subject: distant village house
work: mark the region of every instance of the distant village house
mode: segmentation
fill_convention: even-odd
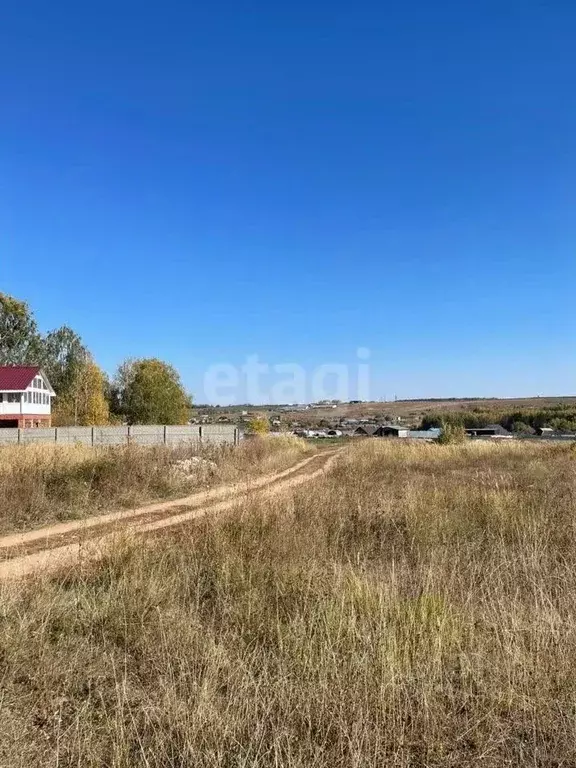
[[[484,427],[467,428],[465,433],[471,437],[509,438],[514,437],[511,433],[499,424],[491,424]]]
[[[408,427],[397,426],[391,425],[384,425],[377,428],[374,434],[378,437],[388,437],[405,438],[409,437],[410,431]]]
[[[373,436],[376,430],[376,427],[371,425],[362,425],[357,427],[353,434],[356,436]]]

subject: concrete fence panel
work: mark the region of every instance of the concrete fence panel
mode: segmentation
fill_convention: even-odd
[[[109,427],[93,427],[93,446],[113,446],[126,445],[128,442],[128,427],[124,426],[113,426]]]
[[[171,425],[165,427],[165,441],[167,445],[173,445],[185,442],[186,443],[199,443],[201,439],[200,435],[201,431],[201,427],[194,425]]]
[[[2,428],[0,431],[0,445],[18,444],[19,440],[19,434],[20,430],[17,428]]]
[[[135,425],[130,427],[129,432],[129,440],[130,444],[143,445],[156,445],[164,443],[164,425]]]
[[[56,433],[55,441],[58,443],[67,444],[83,444],[92,445],[92,427],[58,427]]]
[[[176,445],[182,443],[237,444],[239,440],[239,430],[235,425],[222,424],[220,425],[180,425],[176,426],[148,425],[93,427],[80,427],[36,428],[22,429],[12,428],[0,429],[0,446],[6,444],[55,443],[66,445],[81,444],[95,446],[112,446],[132,444],[141,445]]]
[[[227,424],[222,424],[220,425],[206,425],[202,426],[202,441],[211,444],[235,444],[237,441],[237,429],[235,425]]]
[[[56,439],[56,428],[32,428],[28,429],[20,429],[20,442],[25,444],[42,443],[54,443]]]

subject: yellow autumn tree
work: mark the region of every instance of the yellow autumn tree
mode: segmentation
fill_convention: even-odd
[[[249,421],[247,427],[249,432],[258,435],[264,435],[270,432],[270,425],[269,421],[267,417],[262,415],[257,415]]]
[[[89,360],[78,367],[75,372],[74,379],[67,393],[60,398],[56,399],[53,415],[53,422],[55,426],[73,425],[84,426],[97,426],[109,424],[109,408],[106,396],[106,380],[101,370],[94,362]]]

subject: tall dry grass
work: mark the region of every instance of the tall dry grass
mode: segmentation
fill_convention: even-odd
[[[0,762],[1,766],[231,767],[498,766],[576,766],[576,548],[574,543],[576,500],[576,456],[564,446],[470,444],[463,446],[406,445],[390,441],[366,441],[351,447],[325,479],[265,502],[239,502],[235,512],[141,544],[120,545],[101,566],[1,590],[0,649],[3,683]]]
[[[54,521],[82,517],[117,507],[136,506],[153,500],[176,497],[204,488],[286,468],[314,450],[308,444],[296,438],[246,440],[240,447],[183,444],[173,448],[160,446],[137,446],[98,448],[80,445],[62,446],[56,444],[0,447],[0,532],[28,529]],[[189,475],[177,470],[177,462],[193,457],[204,459]]]

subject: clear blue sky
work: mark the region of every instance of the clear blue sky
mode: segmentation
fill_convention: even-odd
[[[318,364],[355,362],[357,347],[370,348],[374,397],[559,394],[575,393],[576,177],[576,4],[571,0],[514,0],[473,3],[460,0],[255,2],[70,2],[6,3],[0,24],[0,289],[30,301],[44,330],[67,322],[80,333],[109,373],[125,356],[159,356],[177,365],[187,385],[201,401],[203,373],[213,363],[241,364],[250,353],[269,363],[298,362],[311,371]]]

